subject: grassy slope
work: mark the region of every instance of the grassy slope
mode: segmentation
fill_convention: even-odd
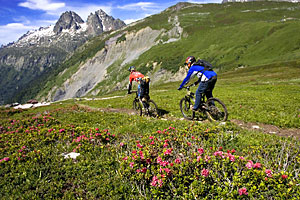
[[[207,151],[210,147],[216,152],[221,146],[224,152],[232,149],[236,150],[235,156],[244,156],[246,160],[252,160],[260,163],[267,169],[272,169],[274,173],[284,170],[280,162],[287,162],[284,155],[289,154],[291,160],[285,173],[289,173],[290,181],[294,175],[293,166],[299,166],[296,161],[299,151],[299,142],[291,139],[241,129],[230,123],[224,126],[219,126],[215,124],[203,124],[182,120],[169,121],[129,115],[120,113],[108,113],[78,108],[75,103],[87,105],[92,107],[131,108],[132,95],[109,100],[89,101],[76,101],[71,100],[21,112],[16,111],[6,112],[2,109],[0,118],[2,135],[0,145],[0,158],[9,157],[10,161],[1,163],[1,173],[6,175],[0,177],[0,197],[4,199],[10,198],[19,199],[46,199],[50,198],[63,199],[74,199],[78,198],[91,199],[129,199],[146,198],[139,193],[135,184],[131,185],[129,181],[120,175],[125,172],[120,169],[121,156],[135,149],[137,139],[144,142],[158,130],[166,129],[171,126],[176,128],[185,141],[190,141],[190,137],[186,136],[192,128],[196,128],[195,132],[189,133],[200,138],[198,145]],[[300,81],[297,75],[300,71],[297,62],[291,62],[264,66],[243,68],[238,70],[219,74],[219,79],[214,93],[227,104],[231,118],[259,121],[287,127],[296,127],[299,123],[299,89]],[[165,112],[167,116],[181,117],[178,104],[184,93],[176,90],[179,83],[170,83],[151,88],[151,96]],[[102,145],[83,140],[80,142],[81,148],[73,139],[81,135],[89,135],[95,128],[108,129],[112,134],[116,134],[116,138],[108,145]],[[40,128],[33,118],[49,114],[57,121],[46,122]],[[72,159],[63,159],[61,153],[70,152],[76,147],[80,155],[75,163]],[[249,198],[258,198],[259,190],[255,190],[252,186],[255,182],[246,186],[249,193]],[[281,118],[272,116],[272,112],[280,112],[286,115],[282,118],[285,123],[281,125]],[[211,135],[201,139],[201,135],[206,130],[211,130]],[[155,193],[150,194],[150,191],[146,191],[147,198],[154,198]],[[109,95],[124,95],[126,91],[119,91]],[[282,193],[269,194],[265,191],[262,195],[276,196]],[[22,153],[17,152],[22,146],[27,146]],[[27,155],[19,161],[17,157],[21,154]],[[124,148],[119,148],[120,141],[125,144]],[[56,133],[49,133],[49,129],[55,129]],[[234,186],[236,194],[238,188],[243,186]],[[298,198],[299,194],[294,193],[293,197]],[[264,77],[262,72],[270,72]],[[288,74],[287,78],[282,78],[284,74]],[[62,128],[66,131],[58,133]],[[17,120],[13,125],[11,120]],[[178,199],[183,194],[178,194]],[[18,120],[22,121],[18,126]],[[220,182],[222,189],[224,184]],[[174,151],[178,150],[174,146]],[[223,170],[227,168],[223,165]],[[131,177],[131,181],[135,180]]]
[[[170,9],[159,14],[151,16],[134,26],[127,27],[124,31],[137,31],[144,27],[149,26],[154,29],[164,29],[168,30],[173,27],[167,22],[169,17],[179,16],[180,27],[183,27],[185,37],[176,42],[164,44],[160,44],[152,48],[137,59],[123,67],[120,72],[119,66],[120,60],[116,61],[112,66],[108,68],[109,74],[108,78],[96,87],[98,89],[104,89],[109,85],[111,89],[116,83],[126,79],[128,75],[126,69],[131,65],[135,65],[139,71],[146,73],[153,68],[146,67],[147,63],[151,64],[155,62],[160,63],[159,67],[173,72],[177,71],[186,57],[191,55],[208,60],[217,66],[220,70],[225,71],[241,66],[255,66],[277,62],[291,61],[299,59],[300,55],[300,39],[297,33],[300,21],[299,4],[279,2],[250,2],[248,3],[212,4],[206,4],[201,7],[195,6],[184,8],[178,11]],[[95,51],[88,53],[92,49],[101,49],[101,38],[96,38],[97,42],[89,42],[85,47],[84,54],[94,55]],[[66,73],[63,78],[59,77],[53,77],[51,84],[47,84],[45,89],[44,94],[55,85],[60,85],[66,78],[70,77],[72,73]],[[65,65],[74,70],[80,61],[80,52],[70,59],[76,60],[75,67],[71,65]]]
[[[275,125],[281,127],[299,127],[300,121],[300,95],[299,91],[300,87],[300,81],[299,77],[300,71],[299,62],[288,62],[284,63],[275,63],[268,65],[242,68],[228,72],[223,73],[219,73],[214,95],[224,101],[228,108],[229,112],[229,119],[238,119],[250,122],[258,122]],[[170,83],[158,86],[152,86],[150,93],[152,98],[165,113],[170,117],[174,116],[178,118],[182,117],[179,108],[179,100],[186,95],[184,91],[177,91],[176,89],[180,83]],[[131,108],[131,102],[133,95],[120,98],[97,101],[86,101],[85,104],[96,107]],[[125,95],[126,91],[109,94],[114,96]]]

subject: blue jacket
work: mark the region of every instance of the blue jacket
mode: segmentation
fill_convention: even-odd
[[[202,66],[198,65],[192,65],[189,70],[187,75],[181,84],[180,87],[181,88],[187,83],[188,83],[191,78],[195,75],[199,76],[197,77],[202,79],[200,80],[202,81],[207,81],[212,78],[212,77],[217,75],[214,71],[210,70],[203,70],[206,69]]]

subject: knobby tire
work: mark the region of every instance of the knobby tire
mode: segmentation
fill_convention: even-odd
[[[224,122],[227,120],[228,116],[227,108],[226,107],[224,103],[220,100],[216,98],[211,98],[207,100],[206,103],[205,102],[207,108],[205,112],[207,116],[207,117],[210,121],[214,122],[218,121],[219,122]]]
[[[183,117],[189,120],[193,120],[195,116],[195,112],[194,112],[190,110],[191,105],[193,105],[191,101],[189,100],[191,99],[188,99],[184,97],[184,99],[183,97],[180,101],[180,108],[181,112],[183,115]]]

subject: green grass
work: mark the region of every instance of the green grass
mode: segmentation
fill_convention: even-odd
[[[108,68],[107,78],[97,85],[92,92],[97,91],[102,95],[112,90],[120,82],[122,82],[121,87],[125,86],[128,74],[127,70],[128,66],[135,65],[137,69],[145,74],[155,72],[159,69],[164,69],[173,73],[177,72],[187,56],[193,55],[198,58],[205,59],[215,65],[218,70],[224,72],[229,71],[240,66],[258,66],[270,64],[278,62],[288,62],[300,59],[300,39],[297,33],[300,21],[300,6],[294,3],[280,2],[250,2],[246,3],[212,4],[195,5],[186,3],[184,8],[177,10],[174,7],[155,15],[148,17],[136,24],[110,34],[109,33],[103,36],[96,37],[84,45],[71,57],[67,60],[53,73],[47,79],[48,83],[43,85],[40,89],[40,96],[45,96],[55,86],[60,87],[64,81],[71,77],[78,68],[79,65],[83,63],[104,47],[104,41],[119,34],[118,42],[122,41],[126,42],[126,35],[132,32],[136,32],[148,26],[156,30],[164,30],[165,32],[173,28],[172,22],[168,22],[169,18],[173,19],[177,16],[183,30],[183,34],[179,41],[168,43],[160,43],[147,51],[131,62],[122,67],[121,64],[124,58],[120,58]],[[166,41],[169,37],[161,35],[156,40]],[[153,63],[159,63],[156,68],[152,67]],[[57,75],[66,69],[63,75],[59,76]]]
[[[300,81],[299,77],[300,71],[299,62],[288,62],[286,63],[278,63],[262,66],[241,68],[230,72],[223,73],[219,73],[217,83],[214,92],[214,96],[222,100],[227,106],[229,114],[229,119],[237,119],[249,122],[257,122],[275,125],[279,127],[290,127],[299,128],[300,120],[300,95],[299,91],[300,87]],[[184,97],[185,92],[176,90],[180,82],[152,86],[150,93],[151,97],[157,104],[160,109],[165,113],[165,117],[172,117],[183,118],[179,108],[179,100]],[[103,108],[107,107],[118,108],[131,108],[134,95],[125,95],[126,91],[109,94],[124,97],[106,100],[84,101],[80,103],[96,108]],[[195,92],[196,86],[193,90]]]

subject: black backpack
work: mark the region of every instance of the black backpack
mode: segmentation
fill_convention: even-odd
[[[213,70],[213,65],[207,61],[200,59],[194,63],[196,64],[194,65],[199,65],[204,67],[205,69],[203,70],[208,71],[206,70],[211,71]]]

